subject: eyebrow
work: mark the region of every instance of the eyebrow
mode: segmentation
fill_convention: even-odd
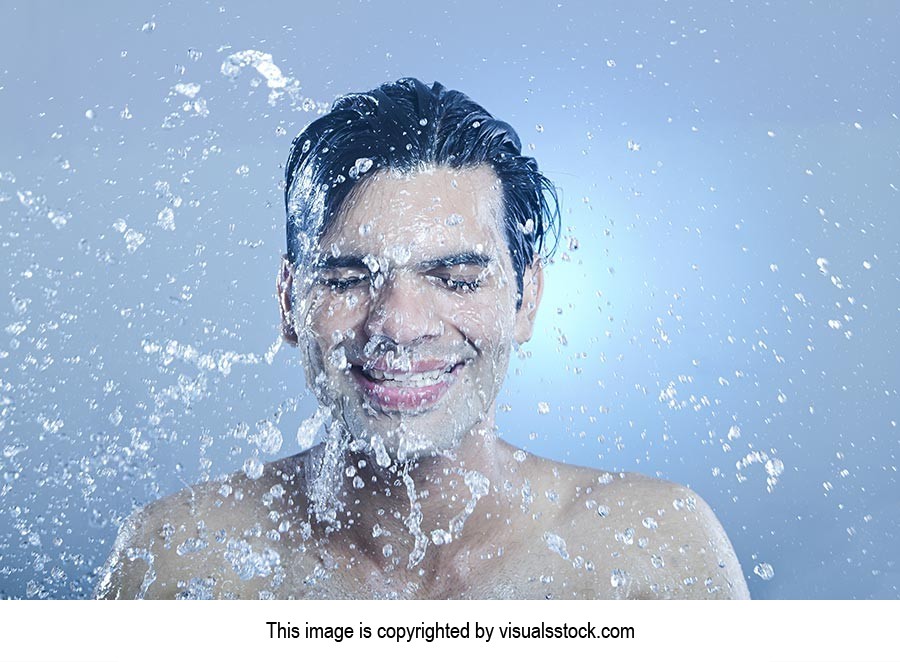
[[[482,253],[470,252],[462,252],[423,261],[416,264],[419,270],[426,271],[437,268],[461,265],[471,265],[481,267],[486,267],[492,263],[492,258]],[[368,270],[368,266],[362,257],[351,255],[342,255],[336,256],[330,255],[316,262],[317,269],[326,270],[344,268],[354,268],[362,270]]]
[[[335,256],[331,255],[318,261],[315,266],[319,269],[325,270],[341,268],[356,268],[364,270],[369,269],[365,262],[361,257],[350,255],[345,255]]]
[[[468,252],[464,252],[424,261],[419,263],[419,269],[424,270],[428,270],[440,267],[447,267],[461,265],[470,265],[482,267],[488,266],[492,261],[491,257],[482,253]]]

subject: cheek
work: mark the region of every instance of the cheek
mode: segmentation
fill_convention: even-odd
[[[506,305],[497,306],[494,298],[488,301],[486,296],[485,301],[470,301],[456,305],[450,313],[449,319],[465,338],[483,352],[492,354],[505,352],[511,344],[513,336],[515,315]]]
[[[337,296],[326,292],[315,297],[305,313],[306,325],[316,337],[321,339],[326,344],[334,344],[341,341],[338,335],[346,335],[347,331],[358,332],[365,320],[367,307],[367,294],[357,294]]]

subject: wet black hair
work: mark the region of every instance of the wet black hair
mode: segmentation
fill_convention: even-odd
[[[356,184],[383,168],[410,173],[424,164],[461,169],[490,164],[502,185],[505,233],[517,281],[518,294],[521,301],[524,271],[533,261],[536,253],[550,257],[559,239],[559,205],[555,187],[539,170],[536,159],[521,155],[521,143],[516,131],[459,91],[449,90],[436,81],[430,88],[416,78],[403,78],[367,92],[347,94],[336,99],[330,112],[310,124],[294,139],[285,170],[287,257],[294,264],[308,254],[338,213],[344,200]]]

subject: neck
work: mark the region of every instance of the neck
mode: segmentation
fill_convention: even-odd
[[[341,526],[325,527],[332,548],[354,550],[355,554],[383,566],[419,571],[446,567],[449,557],[470,559],[472,554],[491,554],[503,545],[503,540],[512,531],[511,519],[520,513],[519,502],[524,481],[519,462],[513,456],[515,449],[497,437],[491,417],[467,432],[452,452],[397,461],[387,468],[378,465],[374,457],[351,450],[352,444],[343,444],[341,451],[319,465],[323,472],[314,480],[321,481],[324,471],[337,478],[330,487],[342,506],[337,516]]]

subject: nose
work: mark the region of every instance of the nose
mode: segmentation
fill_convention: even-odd
[[[425,341],[441,336],[442,324],[435,308],[435,300],[425,285],[417,281],[415,275],[393,272],[379,288],[373,300],[366,323],[366,331],[369,338],[383,336],[398,346],[415,346]]]

